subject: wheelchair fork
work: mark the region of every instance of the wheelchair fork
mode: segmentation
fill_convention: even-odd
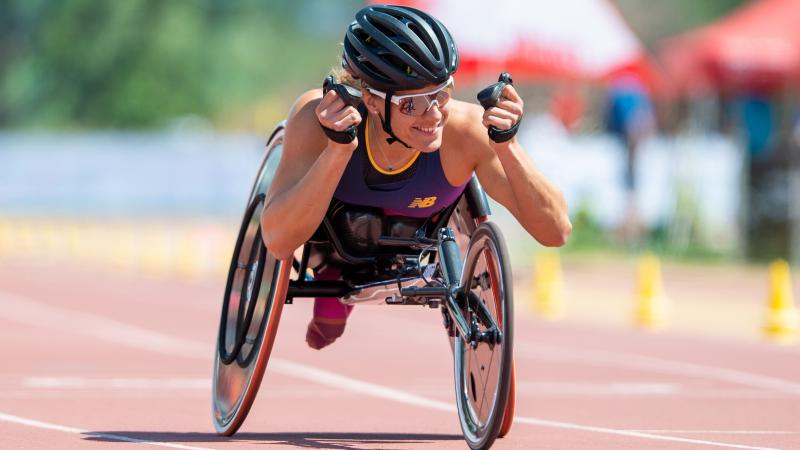
[[[453,230],[448,227],[439,229],[437,239],[437,248],[440,264],[440,269],[447,292],[446,296],[445,303],[455,326],[462,338],[470,340],[472,337],[472,328],[462,313],[463,308],[466,306],[463,302],[459,293],[461,289],[460,282],[462,266],[460,251],[456,242]]]
[[[449,329],[454,325],[463,340],[474,347],[483,342],[490,345],[499,344],[502,340],[502,334],[497,324],[481,299],[468,289],[466,296],[461,284],[462,272],[462,264],[460,251],[456,242],[453,230],[449,228],[441,228],[438,234],[438,251],[442,274],[447,292],[445,303],[451,320],[445,319],[445,327]],[[470,320],[465,316],[465,311],[472,311]],[[481,332],[479,328],[479,322],[487,329]]]

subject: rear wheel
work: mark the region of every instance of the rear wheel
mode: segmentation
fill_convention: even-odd
[[[513,301],[511,271],[503,238],[497,226],[490,222],[480,224],[471,237],[467,251],[461,281],[464,297],[472,302],[481,302],[497,326],[501,337],[498,341],[469,343],[457,336],[454,343],[455,378],[457,407],[462,430],[468,445],[473,449],[487,449],[502,432],[507,432],[511,425],[511,420],[505,417],[509,414],[513,417],[513,405],[509,413],[509,395],[513,381]],[[466,311],[466,319],[477,326],[477,332],[488,331],[485,321],[480,318],[476,308],[468,307]]]
[[[252,190],[250,200],[241,225],[229,270],[223,302],[214,365],[212,393],[212,414],[216,431],[220,434],[229,436],[235,433],[244,421],[255,398],[265,371],[276,334],[289,282],[291,262],[275,259],[264,246],[260,230],[260,217],[264,207],[265,196],[281,155],[282,131],[279,127],[273,135]]]
[[[447,226],[455,231],[456,241],[462,254],[465,254],[468,247],[470,239],[479,224],[488,221],[488,216],[480,216],[473,218],[472,212],[468,201],[462,197],[450,219]],[[513,358],[512,365],[510,385],[505,415],[498,438],[504,437],[511,429],[513,422],[515,407],[515,372]],[[451,334],[449,338],[451,350],[454,350],[454,339]]]
[[[510,430],[513,424],[513,420],[515,411],[515,378],[516,380],[515,371],[515,365],[512,357],[512,363],[510,383],[506,407],[502,425],[497,438],[503,438]]]

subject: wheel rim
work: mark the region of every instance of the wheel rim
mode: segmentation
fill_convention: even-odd
[[[268,356],[283,303],[277,296],[283,289],[284,264],[271,256],[263,246],[258,225],[261,207],[256,207],[243,229],[242,239],[237,251],[233,262],[226,293],[227,308],[223,307],[218,346],[215,358],[213,392],[213,413],[216,430],[221,434],[230,434],[236,430],[246,415],[266,366],[259,361]],[[243,342],[236,352],[235,341],[244,337]]]
[[[503,340],[498,344],[479,343],[475,349],[460,338],[455,338],[455,369],[456,373],[458,410],[465,438],[472,448],[487,448],[497,435],[504,415],[508,389],[508,383],[503,383],[503,378],[508,376],[510,354],[510,343],[506,338],[508,334],[508,327],[502,320],[508,316],[504,299],[511,292],[505,292],[503,265],[500,261],[500,251],[489,233],[476,233],[465,262],[465,269],[470,275],[464,274],[464,280],[473,279],[467,294],[476,296],[484,303],[503,333]],[[485,326],[479,325],[479,331],[485,331]]]
[[[229,435],[235,433],[246,417],[254,400],[265,371],[278,325],[283,304],[281,292],[285,293],[290,265],[282,261],[273,261],[273,272],[264,276],[272,281],[268,296],[259,295],[254,324],[262,323],[250,356],[245,358],[249,364],[243,365],[240,358],[227,366],[221,362],[218,350],[215,354],[212,396],[214,425],[218,434]],[[260,292],[264,294],[266,287],[263,282]]]
[[[231,435],[241,426],[255,398],[265,371],[276,333],[287,289],[291,264],[273,258],[264,246],[260,230],[260,219],[266,195],[282,155],[283,132],[284,126],[282,122],[276,127],[267,143],[266,153],[252,187],[248,205],[237,240],[227,279],[214,360],[212,391],[212,413],[214,425],[218,434]]]

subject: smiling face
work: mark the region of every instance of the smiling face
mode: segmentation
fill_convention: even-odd
[[[433,94],[426,97],[400,99],[401,104],[391,103],[391,129],[397,137],[408,145],[417,150],[426,153],[435,151],[441,148],[443,129],[448,117],[448,105],[449,95]],[[362,98],[374,120],[378,121],[385,117],[385,100],[379,96],[364,89],[362,93]],[[430,86],[421,89],[398,92],[394,97],[435,92],[440,86]],[[417,116],[407,114],[413,110],[425,112]],[[431,104],[434,99],[438,100]]]

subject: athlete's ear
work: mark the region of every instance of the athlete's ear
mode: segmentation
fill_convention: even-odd
[[[376,95],[371,94],[370,92],[365,89],[362,89],[362,100],[365,105],[370,113],[375,114],[382,112],[384,104],[382,98]]]

